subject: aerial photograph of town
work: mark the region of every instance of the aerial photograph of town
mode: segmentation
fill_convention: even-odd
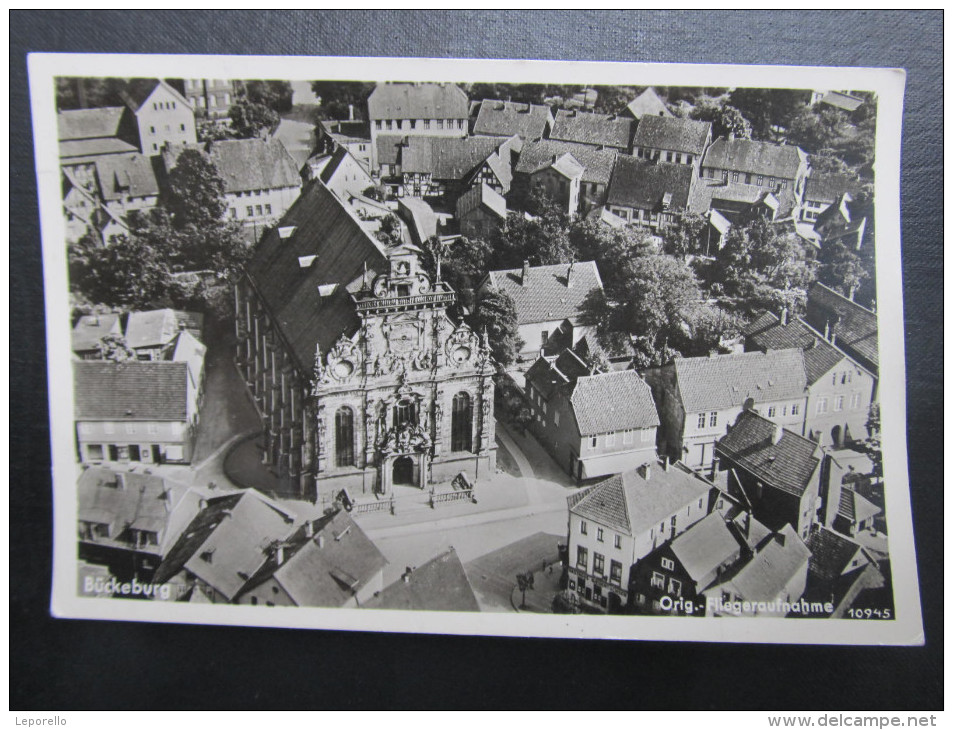
[[[68,259],[76,508],[76,595],[84,600],[430,611],[653,616],[892,620],[895,616],[881,445],[874,180],[878,96],[866,90],[777,88],[59,76],[55,81],[61,207]]]

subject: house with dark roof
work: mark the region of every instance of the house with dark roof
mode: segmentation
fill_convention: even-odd
[[[204,385],[204,360],[206,348],[186,330],[176,335],[168,360],[140,361],[81,360],[73,363],[77,448],[81,463],[158,463],[165,462],[186,463],[190,461]]]
[[[376,156],[378,136],[383,134],[400,135],[422,135],[448,137],[467,137],[469,114],[469,99],[458,85],[446,83],[387,83],[377,85],[368,97],[367,104],[372,157],[372,168],[377,169],[380,163]]]
[[[237,220],[257,233],[281,217],[301,193],[302,181],[298,167],[279,139],[273,137],[266,139],[260,138],[220,140],[192,147],[202,151],[215,166],[225,184],[226,217]],[[161,152],[166,174],[174,168],[185,146],[168,146]]]
[[[631,118],[614,115],[559,109],[556,113],[549,137],[554,140],[587,145],[592,147],[616,150],[627,154],[631,148],[632,135],[635,124]]]
[[[711,142],[711,123],[687,119],[655,115],[647,115],[638,123],[632,143],[632,154],[639,158],[653,161],[689,165],[697,171],[700,166],[703,154]]]
[[[235,601],[249,582],[272,562],[282,562],[277,558],[298,531],[303,521],[298,514],[253,489],[247,489],[240,492],[208,498],[201,504],[201,508],[167,552],[154,575],[156,583],[178,587],[182,600],[195,600],[195,594],[201,594],[203,602],[226,603]]]
[[[541,357],[527,370],[525,392],[533,417],[530,429],[539,442],[568,473],[578,480],[590,479],[624,471],[656,458],[656,432],[659,422],[650,388],[634,370],[599,372],[590,367],[572,349],[565,349],[557,357]]]
[[[157,475],[133,472],[118,472],[100,467],[90,467],[83,470],[77,482],[77,514],[80,558],[91,563],[107,566],[113,575],[135,577],[139,581],[151,582],[153,574],[174,539],[177,521],[194,516],[196,501],[186,499],[187,487],[179,487]]]
[[[606,206],[609,211],[631,223],[658,231],[662,231],[686,211],[695,179],[694,170],[692,166],[662,162],[658,163],[620,155],[615,162],[606,197]]]
[[[179,332],[188,331],[199,341],[203,340],[204,316],[200,313],[167,309],[130,312],[127,316],[124,336],[129,347],[135,351],[138,360],[168,360],[173,351]]]
[[[708,468],[712,464],[716,442],[727,433],[728,426],[745,410],[754,409],[774,422],[801,433],[803,429],[807,396],[807,385],[803,351],[791,348],[766,352],[751,352],[677,359],[665,366],[645,370],[643,375],[651,387],[661,421],[659,451],[677,457],[693,468]]]
[[[865,103],[864,99],[853,94],[849,91],[829,90],[831,91],[815,91],[812,95],[812,104],[824,104],[846,112],[851,113],[855,111]]]
[[[328,156],[312,158],[305,167],[305,174],[308,180],[312,177],[319,177],[325,185],[343,200],[348,201],[355,197],[363,197],[364,192],[375,185],[375,182],[363,164],[350,152],[346,146],[339,146]]]
[[[829,341],[871,372],[875,377],[879,377],[878,325],[876,312],[864,307],[823,284],[817,281],[809,290],[804,320]]]
[[[419,567],[409,568],[400,578],[364,604],[364,608],[416,611],[457,611],[478,612],[480,608],[469,579],[455,549],[452,546]]]
[[[697,192],[692,204],[693,212],[703,213],[710,208],[716,208],[730,217],[737,213],[735,209],[739,203],[754,204],[765,193],[773,193],[780,203],[778,217],[789,217],[801,203],[808,167],[806,154],[796,146],[749,140],[719,137],[708,148],[704,155]]]
[[[646,89],[628,104],[624,113],[629,115],[638,122],[645,116],[673,117],[671,112],[658,95],[654,88],[650,87]]]
[[[785,310],[780,318],[770,312],[765,312],[744,328],[745,350],[766,352],[791,348],[802,349],[806,375],[807,395],[803,435],[822,445],[840,448],[846,443],[866,439],[868,435],[866,425],[877,382],[875,375],[801,319],[789,319]]]
[[[606,190],[610,180],[615,160],[619,153],[613,149],[601,149],[585,145],[546,139],[524,144],[514,169],[513,187],[515,196],[525,198],[534,190],[542,190],[554,200],[560,203],[568,213],[584,215],[591,209],[604,203]],[[576,170],[568,161],[567,154],[581,169],[576,183]]]
[[[858,207],[853,204],[853,197],[845,191],[836,201],[817,216],[814,222],[814,231],[820,247],[839,242],[851,249],[860,250],[863,243],[866,226],[866,218]]]
[[[808,603],[800,601],[806,588],[810,551],[790,525],[785,525],[766,540],[740,570],[726,574],[725,579],[709,587],[703,594],[708,616],[772,616],[779,617],[804,614],[818,618],[830,617],[830,613],[822,602]]]
[[[829,175],[814,172],[806,179],[801,212],[801,220],[812,224],[822,212],[840,200],[842,195],[848,193],[853,196],[859,192],[860,185],[857,180],[844,175]]]
[[[811,552],[805,600],[831,602],[835,607],[831,617],[840,618],[852,607],[860,594],[865,590],[881,588],[884,584],[884,578],[873,555],[859,543],[821,525],[817,525],[810,535],[806,544]]]
[[[552,127],[554,120],[549,106],[518,102],[484,99],[476,105],[476,116],[473,123],[472,134],[504,137],[519,136],[525,141],[532,141],[542,139]]]
[[[602,289],[602,281],[595,263],[591,261],[531,267],[527,260],[521,269],[490,271],[480,285],[480,289],[492,288],[507,293],[512,299],[516,309],[519,334],[525,343],[520,356],[534,359],[546,345],[551,335],[567,320],[573,329],[571,346],[590,330],[581,322],[584,302],[594,292]]]
[[[290,535],[276,544],[262,565],[235,597],[233,602],[245,605],[304,606],[316,607],[353,608],[362,607],[383,589],[383,570],[387,563],[386,558],[346,511],[340,509],[316,519],[307,520]]]
[[[332,154],[337,148],[343,148],[357,160],[365,170],[370,171],[375,164],[372,159],[372,143],[369,123],[365,120],[349,119],[351,120],[320,120],[314,131],[318,151],[327,154]]]
[[[71,166],[85,163],[102,156],[140,152],[138,133],[134,120],[124,106],[68,110],[60,111],[57,115],[57,123],[60,161],[62,166]]]
[[[716,443],[715,452],[721,470],[728,472],[728,492],[749,508],[755,517],[772,530],[778,530],[789,523],[805,541],[813,525],[817,522],[821,504],[821,493],[831,483],[840,483],[843,473],[816,443],[752,411],[744,411],[730,427],[727,434]]]
[[[236,286],[236,362],[264,418],[264,461],[277,475],[283,492],[312,500],[328,500],[345,487],[356,500],[391,494],[395,484],[421,488],[455,478],[460,472],[492,474],[495,467],[492,364],[487,340],[447,314],[457,295],[444,281],[432,281],[419,262],[419,249],[408,240],[388,245],[376,239],[354,210],[317,179],[310,182],[276,227],[265,233],[245,269],[246,277]]]
[[[591,487],[578,491],[569,497],[568,574],[568,588],[576,592],[583,603],[591,607],[619,613],[629,602],[629,589],[633,566],[656,548],[685,532],[711,512],[713,495],[717,491],[712,483],[680,463],[671,463],[666,459],[651,460],[636,468],[613,476]]]
[[[487,239],[505,220],[508,214],[506,198],[484,182],[472,187],[457,199],[456,208],[456,217],[460,232],[464,237]]]

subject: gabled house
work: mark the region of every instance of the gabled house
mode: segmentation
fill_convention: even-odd
[[[266,560],[234,598],[233,602],[245,605],[306,606],[314,607],[353,608],[362,607],[383,589],[383,570],[387,563],[386,558],[347,512],[340,510],[313,520],[307,520],[289,536],[275,545],[268,553]]]
[[[671,112],[658,95],[654,88],[648,87],[632,101],[627,106],[624,113],[629,115],[638,122],[645,116],[673,117]]]
[[[819,524],[812,531],[806,544],[811,553],[805,597],[809,602],[820,601],[831,603],[834,607],[831,618],[842,618],[864,590],[881,588],[884,584],[884,578],[873,555],[859,543]]]
[[[111,336],[122,336],[123,332],[119,313],[105,313],[103,314],[93,314],[81,316],[73,328],[71,338],[71,344],[74,355],[83,360],[95,360],[101,358],[99,344],[104,337]]]
[[[470,238],[481,238],[485,239],[504,222],[508,213],[506,199],[500,194],[485,183],[481,183],[472,187],[458,198],[456,205],[456,215],[461,235]]]
[[[167,145],[180,145],[195,144],[197,140],[195,123],[194,110],[190,102],[170,84],[161,79],[153,79],[150,84],[130,85],[127,91],[122,92],[121,96],[127,108],[135,118],[140,150],[144,155],[156,155]]]
[[[839,483],[843,474],[816,443],[751,411],[744,411],[730,427],[727,434],[716,443],[715,452],[721,470],[728,472],[728,492],[748,507],[756,518],[772,530],[779,530],[785,525],[791,525],[802,539],[806,540],[821,508],[821,491],[832,481]]]
[[[311,171],[308,175],[319,177],[326,186],[343,200],[347,201],[354,197],[363,197],[364,192],[375,185],[374,180],[361,162],[344,146],[338,146],[330,156],[321,160],[319,167],[308,167]]]
[[[806,587],[810,551],[790,525],[785,525],[762,544],[752,558],[736,573],[730,573],[726,579],[711,586],[703,594],[708,616],[770,616],[783,617],[787,615],[805,614],[820,618],[829,616],[822,604],[807,604],[801,601]]]
[[[347,120],[321,120],[315,129],[316,143],[317,149],[331,155],[337,148],[343,148],[357,160],[365,170],[371,171],[376,163],[372,159],[372,141],[368,122],[364,120],[351,119]]]
[[[205,118],[213,120],[223,120],[228,119],[230,109],[241,91],[241,82],[228,79],[195,79],[185,78],[183,82],[185,93],[197,119]]]
[[[803,428],[807,398],[807,383],[802,350],[791,349],[676,359],[666,366],[645,370],[643,375],[651,387],[661,421],[659,451],[674,456],[680,455],[687,465],[694,468],[708,468],[712,464],[716,442],[727,433],[728,426],[745,410],[754,409],[772,421],[800,433]]]
[[[839,348],[873,374],[875,378],[879,376],[879,359],[877,314],[872,310],[864,307],[817,281],[809,290],[804,320],[834,345]]]
[[[67,110],[58,112],[57,117],[60,162],[63,167],[70,167],[83,164],[104,155],[124,154],[140,152],[138,132],[133,119],[122,106]]]
[[[73,362],[77,448],[81,463],[119,462],[124,463],[190,463],[203,392],[205,347],[187,332],[179,332],[170,360],[145,362],[137,361],[82,360]]]
[[[541,357],[527,370],[525,391],[533,416],[530,429],[554,459],[576,479],[583,480],[621,472],[656,458],[656,432],[659,420],[649,387],[635,371],[595,372],[572,349],[565,349],[555,358]]]
[[[706,517],[711,510],[711,501],[715,488],[713,484],[682,464],[653,459],[639,467],[611,477],[600,483],[571,495],[568,500],[569,522],[567,579],[569,590],[576,591],[581,601],[589,607],[616,613],[628,604],[631,572],[636,563],[664,543],[681,534]]]
[[[817,216],[814,222],[814,230],[820,246],[830,245],[836,242],[841,242],[849,248],[859,251],[862,245],[866,228],[866,218],[853,208],[853,196],[845,192],[836,201]]]
[[[533,190],[542,189],[569,213],[583,215],[593,208],[604,203],[606,191],[618,152],[613,149],[602,149],[552,140],[541,140],[525,144],[514,169],[513,191],[526,198]],[[567,154],[582,171],[577,171],[568,163]]]
[[[451,547],[417,568],[408,568],[400,579],[385,588],[364,605],[365,608],[417,611],[461,611],[478,612],[480,608],[468,577],[455,549]]]
[[[248,489],[237,493],[207,499],[196,516],[184,529],[176,542],[169,550],[156,571],[155,582],[177,587],[181,600],[194,601],[200,597],[203,602],[226,603],[235,601],[251,579],[270,563],[295,534],[303,521],[294,512],[253,489]],[[276,603],[269,599],[264,605]]]
[[[515,306],[520,337],[525,342],[520,356],[535,360],[538,354],[546,345],[551,335],[568,319],[573,328],[573,346],[589,329],[581,323],[584,302],[594,292],[602,289],[602,281],[595,263],[591,261],[531,267],[527,260],[521,269],[490,271],[480,285],[480,289],[493,288],[506,293],[512,298]]]
[[[634,122],[631,118],[623,117],[612,114],[601,114],[571,110],[557,110],[549,137],[558,141],[581,144],[604,149],[613,149],[627,154],[631,148],[631,144]]]
[[[693,167],[697,174],[704,152],[711,143],[711,123],[694,120],[654,115],[647,115],[638,123],[632,143],[632,156],[647,160],[688,165]]]
[[[469,101],[464,91],[454,84],[442,83],[383,83],[376,86],[369,96],[367,102],[372,158],[372,169],[377,169],[380,163],[376,157],[378,135],[387,134],[465,137],[468,131]]]
[[[485,99],[478,102],[472,133],[476,135],[507,137],[517,135],[525,141],[541,140],[552,127],[554,120],[549,106],[517,102]]]
[[[180,332],[187,330],[197,339],[201,339],[204,320],[204,316],[199,313],[167,309],[130,312],[127,318],[125,332],[126,343],[137,353],[137,359],[154,361],[168,359],[175,345],[176,338]]]
[[[693,168],[689,165],[666,163],[657,163],[621,155],[616,159],[606,197],[606,206],[609,211],[630,223],[662,232],[687,210],[695,177]]]
[[[801,211],[801,220],[811,224],[815,221],[820,214],[839,201],[844,194],[856,195],[860,187],[858,181],[843,175],[829,175],[813,172],[806,180]]]
[[[744,328],[746,351],[763,351],[799,348],[803,353],[807,384],[807,400],[802,434],[818,443],[839,448],[852,441],[865,439],[868,435],[866,425],[870,408],[878,380],[873,374],[801,319],[788,319],[787,312],[783,310],[781,318],[768,311]]]

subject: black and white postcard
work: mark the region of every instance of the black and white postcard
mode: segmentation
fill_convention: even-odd
[[[540,637],[847,644],[922,644],[923,638],[907,474],[899,194],[903,72],[889,69],[349,58],[33,54],[29,66],[43,243],[55,502],[53,614],[72,618]]]

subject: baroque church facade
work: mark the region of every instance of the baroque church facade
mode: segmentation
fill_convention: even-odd
[[[495,471],[493,364],[487,339],[447,315],[457,296],[444,281],[432,281],[419,263],[419,249],[409,243],[389,247],[369,235],[347,205],[317,180],[305,190],[278,227],[261,241],[244,279],[235,289],[237,362],[262,417],[264,430],[264,460],[290,493],[306,499],[333,498],[344,488],[352,498],[390,495],[397,484],[426,489],[464,472],[472,482]]]

